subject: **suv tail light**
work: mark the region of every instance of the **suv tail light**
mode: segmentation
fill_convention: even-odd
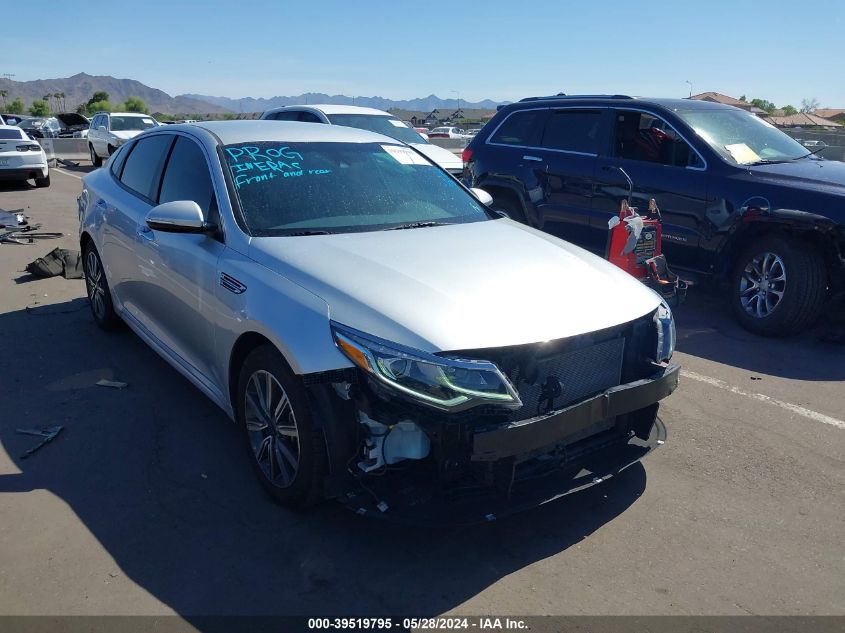
[[[466,147],[463,151],[461,157],[462,155],[462,160],[464,164],[466,164],[470,161],[472,157],[473,151],[470,147]]]

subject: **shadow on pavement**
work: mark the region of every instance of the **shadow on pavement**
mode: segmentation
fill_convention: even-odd
[[[95,328],[83,298],[0,315],[6,358],[17,358],[14,379],[3,394],[4,411],[18,411],[17,415],[3,415],[0,430],[4,448],[22,472],[0,477],[0,492],[15,493],[44,488],[64,500],[128,577],[173,610],[186,617],[204,615],[341,614],[345,616],[385,614],[434,615],[452,609],[514,571],[561,552],[626,511],[645,490],[646,474],[642,465],[633,466],[609,482],[501,522],[460,529],[416,529],[361,518],[330,502],[307,513],[293,513],[271,503],[254,479],[236,429],[226,416],[128,330],[107,334]],[[18,458],[38,439],[14,433],[14,428],[65,425],[65,432],[25,461]],[[101,377],[130,383],[127,389],[112,389],[94,386]]]
[[[845,364],[842,360],[844,350],[841,344],[834,344],[836,331],[845,331],[845,310],[840,299],[831,301],[819,323],[807,331],[788,338],[767,338],[753,334],[742,328],[736,320],[723,292],[708,287],[695,287],[690,290],[685,304],[674,310],[678,334],[677,348],[680,352],[758,373],[802,380],[832,381],[845,379]]]

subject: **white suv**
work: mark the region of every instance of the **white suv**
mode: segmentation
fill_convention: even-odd
[[[461,157],[441,147],[432,144],[411,127],[388,112],[376,109],[356,106],[325,104],[316,105],[295,105],[276,108],[264,112],[260,118],[264,120],[277,120],[332,124],[367,130],[385,135],[415,148],[433,162],[459,179],[463,172],[463,163]]]
[[[161,125],[150,115],[140,113],[100,112],[92,118],[87,138],[91,160],[95,167],[101,166],[104,158],[108,158],[120,145],[144,131]]]

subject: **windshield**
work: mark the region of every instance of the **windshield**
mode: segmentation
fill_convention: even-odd
[[[762,162],[777,162],[791,160],[808,155],[807,150],[799,143],[767,122],[752,114],[738,109],[720,109],[718,110],[699,110],[679,111],[678,115],[706,142],[725,159],[732,164],[752,164]]]
[[[18,129],[0,129],[0,139],[5,140],[26,140],[27,138],[22,130]]]
[[[385,135],[405,143],[426,143],[426,140],[400,120],[389,116],[353,114],[335,114],[327,116],[332,124],[367,130]]]
[[[262,237],[313,232],[345,233],[378,230],[419,223],[467,223],[490,219],[483,206],[448,175],[407,146],[372,143],[308,143],[253,142],[224,146],[226,165],[236,189],[244,219],[251,233]]]
[[[151,117],[127,116],[110,116],[110,131],[133,131],[144,130],[156,126],[156,122]]]

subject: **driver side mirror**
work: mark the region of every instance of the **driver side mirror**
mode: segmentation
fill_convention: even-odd
[[[482,189],[478,188],[471,188],[470,190],[472,193],[479,201],[486,206],[490,206],[493,202],[493,197],[489,193]]]
[[[103,125],[101,125],[97,127],[98,132],[99,131],[104,132],[106,131],[106,127]]]
[[[210,233],[217,230],[217,226],[204,220],[202,211],[196,202],[188,200],[181,200],[164,203],[153,207],[146,216],[146,223],[148,227],[154,230],[173,233]]]

